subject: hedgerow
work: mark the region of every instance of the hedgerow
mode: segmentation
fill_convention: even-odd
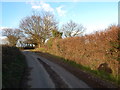
[[[25,60],[25,56],[21,53],[19,49],[15,47],[3,46],[2,47],[2,87],[5,88],[20,88],[21,84],[24,71],[27,65]]]
[[[51,53],[64,58],[68,60],[70,60],[82,65],[88,67],[92,70],[101,70],[101,67],[103,67],[102,70],[113,75],[113,76],[117,78],[120,71],[119,72],[120,57],[118,55],[120,47],[119,46],[120,40],[119,42],[118,32],[120,29],[120,28],[116,26],[112,26],[107,29],[103,31],[94,33],[94,34],[87,35],[79,37],[73,37],[61,39],[54,39],[53,43],[50,45],[52,45],[50,49],[49,47],[49,50]]]

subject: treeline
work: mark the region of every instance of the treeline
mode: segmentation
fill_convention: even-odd
[[[55,39],[50,42],[52,42],[50,48],[48,46],[48,51],[53,54],[64,58],[67,60],[70,60],[82,65],[88,67],[92,70],[101,70],[113,75],[117,80],[120,75],[120,59],[119,55],[120,45],[119,47],[120,40],[120,36],[118,34],[118,30],[119,32],[120,28],[116,26],[112,26],[110,27],[104,31],[94,33],[94,34],[82,36],[80,37],[73,37],[62,39]]]
[[[62,38],[62,37],[64,33],[64,37],[71,37],[83,35],[81,34],[84,32],[85,28],[80,24],[78,24],[72,21],[70,21],[65,24],[63,24],[61,28],[57,28],[59,27],[59,23],[53,14],[49,12],[41,11],[42,12],[37,13],[39,12],[35,12],[30,16],[28,16],[22,19],[19,24],[19,28],[17,29],[7,28],[3,29],[3,35],[7,36],[9,42],[8,45],[12,46],[16,46],[19,40],[19,44],[23,45],[26,44],[33,44],[37,47],[41,47],[45,45],[46,41],[53,37],[57,37]],[[57,35],[52,35],[55,34]]]
[[[24,71],[27,67],[26,61],[25,60],[25,56],[20,52],[18,48],[14,47],[4,46],[2,46],[2,88],[20,88],[22,84],[22,82]]]

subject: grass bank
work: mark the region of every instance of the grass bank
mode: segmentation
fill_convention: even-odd
[[[99,77],[104,80],[107,80],[116,84],[116,85],[120,85],[120,75],[119,75],[116,77],[115,77],[111,74],[108,73],[104,71],[95,70],[91,70],[91,68],[89,67],[84,66],[76,63],[76,62],[68,60],[67,60],[63,58],[62,60],[66,63],[68,63],[73,66],[77,67],[84,71],[88,72],[95,75],[95,76]],[[58,58],[60,58],[59,56]],[[57,57],[57,56],[56,55],[56,57]]]

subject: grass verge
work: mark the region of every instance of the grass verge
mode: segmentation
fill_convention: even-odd
[[[62,57],[54,55],[51,55],[57,58],[61,58],[62,61],[71,65],[75,67],[77,67],[82,70],[86,72],[88,72],[96,76],[101,78],[101,79],[110,81],[111,82],[117,84],[115,85],[120,85],[120,75],[119,75],[115,77],[111,74],[108,73],[104,71],[93,70],[92,71],[90,67],[87,67],[80,64],[77,64],[76,62],[69,60],[65,59]]]

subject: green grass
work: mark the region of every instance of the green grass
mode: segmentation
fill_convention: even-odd
[[[19,88],[21,83],[22,78],[24,70],[27,66],[25,59],[25,56],[15,47],[13,47],[3,46],[2,49],[3,47],[2,52],[3,52],[2,55],[2,87],[5,88]]]
[[[92,71],[90,67],[83,66],[79,64],[76,63],[76,62],[68,60],[63,59],[65,63],[67,63],[71,64],[71,65],[79,68],[83,70],[83,71],[90,72],[90,73],[95,75],[96,76],[100,77],[102,79],[107,80],[113,82],[117,84],[120,84],[120,76],[116,77],[115,77],[111,74],[108,73],[104,71],[93,70]],[[119,78],[118,79],[118,77],[119,77]]]

